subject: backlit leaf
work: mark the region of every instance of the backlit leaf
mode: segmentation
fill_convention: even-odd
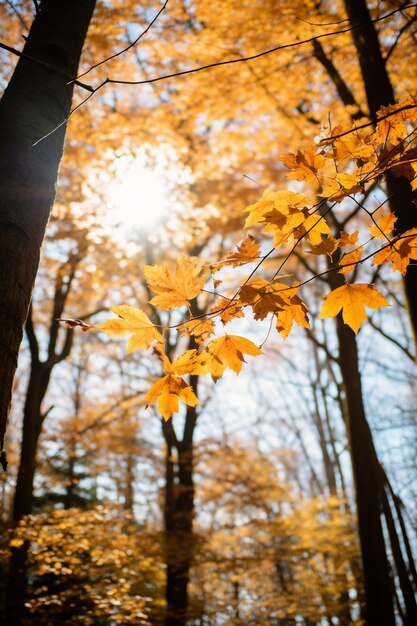
[[[164,310],[168,310],[180,307],[199,295],[205,283],[208,271],[203,260],[198,257],[178,257],[175,273],[165,266],[145,266],[144,270],[144,274],[151,290],[159,294],[152,299],[150,303],[159,308]]]
[[[373,285],[361,284],[346,284],[336,289],[328,294],[322,308],[318,319],[330,318],[335,317],[341,310],[344,321],[356,334],[363,323],[367,318],[365,310],[365,306],[374,309],[378,309],[381,307],[389,306],[389,304],[379,291]]]
[[[110,310],[122,319],[112,319],[108,320],[95,328],[101,331],[112,337],[124,337],[131,335],[126,346],[126,353],[129,354],[141,349],[148,349],[153,342],[163,343],[163,338],[161,334],[142,310],[130,305],[118,305]]]

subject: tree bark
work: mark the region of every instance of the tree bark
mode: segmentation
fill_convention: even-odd
[[[381,50],[377,32],[373,23],[365,0],[345,0],[346,9],[352,29],[352,36],[357,53],[363,79],[370,116],[374,122],[377,118],[377,112],[381,107],[395,103],[395,95]],[[397,217],[396,229],[399,234],[417,226],[417,193],[412,190],[410,182],[403,177],[397,177],[388,171],[386,178],[388,200],[390,208]],[[410,264],[404,278],[404,287],[408,312],[415,343],[417,347],[417,267]]]
[[[364,613],[367,626],[396,626],[392,598],[393,592],[380,515],[379,481],[373,457],[373,440],[366,419],[363,401],[356,340],[352,330],[345,325],[339,316],[337,320],[337,331],[339,343],[340,365],[345,386],[348,409],[348,418],[347,429],[354,476],[358,521],[358,528],[361,547],[366,604]]]
[[[179,442],[176,437],[171,423],[163,423],[163,430],[166,443],[166,480],[165,503],[165,536],[167,573],[166,584],[166,598],[167,606],[165,622],[166,626],[185,626],[190,617],[188,591],[190,571],[194,552],[193,520],[194,516],[194,496],[195,492],[193,470],[193,435],[197,419],[196,407],[187,407],[183,439]],[[196,390],[198,377],[191,376],[190,385]],[[177,459],[173,457],[174,448],[177,452]]]
[[[65,138],[66,120],[70,110],[73,88],[70,79],[76,75],[83,44],[96,0],[43,0],[31,28],[21,57],[0,103],[0,363],[0,379],[2,383],[2,393],[0,399],[0,448],[4,446],[4,437],[11,400],[11,391],[21,340],[39,260],[41,247],[55,194],[55,186]],[[60,125],[57,130],[44,139],[47,134]]]

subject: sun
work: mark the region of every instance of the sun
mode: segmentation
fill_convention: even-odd
[[[125,231],[150,231],[167,218],[169,209],[171,192],[168,179],[162,175],[164,164],[162,159],[157,159],[152,168],[148,165],[145,155],[140,154],[134,158],[127,156],[119,157],[116,162],[116,171],[109,184],[107,192],[108,218],[113,225],[120,225]]]

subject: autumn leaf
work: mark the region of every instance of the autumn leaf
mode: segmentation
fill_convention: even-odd
[[[179,408],[179,400],[181,400],[187,405],[193,407],[197,405],[199,401],[192,389],[181,377],[171,374],[169,374],[157,380],[145,396],[148,406],[154,404],[157,400],[157,409],[166,421],[171,417],[174,412],[178,412]]]
[[[363,251],[363,247],[361,246],[351,252],[344,254],[340,262],[339,267],[340,265],[339,273],[340,273],[346,276],[349,272],[353,270],[359,262],[362,257]]]
[[[320,255],[325,254],[331,257],[339,245],[339,241],[330,235],[329,237],[321,239],[321,241],[310,249],[306,250],[306,252],[312,254],[316,255]]]
[[[336,316],[342,309],[343,320],[356,334],[363,323],[367,318],[365,310],[365,306],[376,310],[382,307],[389,306],[389,304],[379,291],[373,285],[361,284],[346,284],[336,289],[328,294],[322,307],[319,319],[331,318]]]
[[[344,231],[341,231],[339,241],[339,247],[342,247],[353,246],[357,245],[359,237],[359,231],[357,230],[350,234]]]
[[[276,327],[278,331],[285,340],[287,338],[292,328],[294,322],[305,328],[309,328],[310,326],[308,315],[308,310],[306,306],[299,297],[296,295],[291,298],[289,306],[286,307],[277,313],[276,318],[277,318]]]
[[[255,277],[246,283],[240,290],[239,297],[242,304],[251,306],[255,319],[264,319],[270,313],[274,313],[290,305],[290,299],[296,292],[299,287],[291,287],[281,282],[271,283],[260,277]]]
[[[325,162],[325,158],[317,153],[314,146],[309,146],[303,151],[300,150],[295,154],[290,153],[286,155],[280,155],[279,159],[286,167],[293,171],[287,174],[287,178],[310,183],[315,183],[319,182],[317,176],[318,172],[323,166]]]
[[[296,237],[299,238],[304,235],[306,235],[312,244],[315,246],[320,244],[322,240],[322,235],[330,235],[331,231],[327,223],[323,217],[318,215],[310,215],[297,230]]]
[[[209,356],[206,362],[206,364],[210,371],[214,380],[220,379],[227,367],[231,369],[239,375],[242,367],[242,362],[245,362],[244,355],[257,356],[263,353],[253,342],[243,337],[231,335],[227,335],[213,340],[208,344],[206,349]]]
[[[199,295],[205,283],[208,271],[203,260],[198,257],[178,257],[175,273],[165,266],[145,266],[144,270],[144,274],[151,290],[159,294],[150,301],[151,304],[163,310],[168,310],[180,307]]]
[[[393,213],[389,213],[382,216],[377,225],[370,226],[370,231],[371,235],[379,239],[387,239],[387,237],[393,230],[397,217]]]
[[[56,318],[56,321],[63,322],[67,327],[72,329],[76,327],[80,327],[83,332],[86,332],[96,328],[92,325],[90,325],[80,319],[64,318],[66,319],[60,318]]]
[[[242,303],[238,300],[231,301],[230,299],[219,297],[215,304],[210,311],[218,313],[220,319],[224,325],[237,318],[244,317],[244,313],[242,310]]]
[[[392,240],[391,245],[387,245],[385,246],[375,254],[372,265],[376,264],[381,265],[391,261],[393,269],[400,271],[404,276],[406,272],[411,260],[417,260],[417,228],[414,228],[407,231],[397,238]]]
[[[298,209],[302,207],[308,206],[312,203],[311,199],[301,194],[290,191],[274,191],[268,188],[263,194],[259,201],[245,208],[245,212],[249,213],[245,223],[245,228],[261,223],[265,220],[266,215],[274,210],[287,215],[291,209]]]
[[[153,342],[163,343],[163,338],[161,334],[144,312],[134,306],[126,305],[118,305],[110,310],[122,319],[111,319],[104,322],[95,328],[112,337],[124,337],[131,335],[126,344],[126,353],[130,354],[140,349],[148,349]]]
[[[199,344],[204,343],[209,336],[214,333],[215,329],[215,322],[211,319],[192,319],[187,322],[183,323],[178,330],[181,336],[193,336],[195,340]]]
[[[260,244],[258,244],[253,236],[248,235],[241,244],[237,246],[237,251],[231,253],[226,256],[226,260],[222,263],[228,265],[237,266],[245,264],[253,261],[260,257]]]
[[[181,354],[172,364],[166,355],[162,344],[156,346],[154,350],[155,354],[161,359],[166,375],[156,381],[145,396],[148,406],[157,401],[157,408],[159,413],[163,416],[165,420],[169,419],[173,413],[179,411],[179,401],[181,400],[189,406],[195,406],[199,403],[198,399],[190,385],[181,376],[191,374],[198,375],[207,374],[209,370],[206,365],[207,353],[200,353],[196,350],[189,350]]]

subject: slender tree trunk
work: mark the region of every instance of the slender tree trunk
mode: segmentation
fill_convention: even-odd
[[[356,341],[353,331],[345,325],[339,316],[337,320],[337,331],[339,343],[340,365],[345,386],[348,408],[348,419],[347,428],[355,485],[359,535],[361,547],[366,602],[365,617],[367,626],[395,626],[395,621],[392,598],[393,592],[380,515],[380,501],[378,491],[379,482],[373,456],[373,443],[364,410]]]
[[[166,599],[167,605],[166,626],[185,626],[189,617],[188,591],[190,570],[193,558],[194,550],[193,522],[194,514],[193,441],[185,438],[175,444],[178,456],[175,462],[173,458],[173,448],[171,444],[167,444],[166,473],[165,519],[167,576],[166,583]],[[186,422],[191,420],[195,423],[195,411],[194,407],[188,407]]]
[[[380,107],[395,104],[395,95],[381,50],[377,32],[373,23],[365,0],[345,0],[345,6],[352,28],[352,36],[357,52],[365,89],[371,119],[375,121],[377,112]],[[390,208],[396,215],[398,219],[396,224],[397,232],[401,233],[417,226],[417,193],[412,190],[410,182],[403,177],[398,177],[388,172],[386,179],[388,198]],[[408,311],[415,342],[417,347],[417,267],[411,263],[404,278],[404,286]]]
[[[70,78],[76,75],[80,56],[87,30],[95,5],[95,0],[42,0],[22,53],[32,59],[21,57],[0,103],[0,371],[2,390],[0,400],[0,447],[3,448],[6,425],[11,399],[11,391],[22,335],[39,261],[40,251],[55,194],[55,186],[60,161],[62,156],[66,125],[64,122],[70,110],[73,88]],[[37,144],[35,143],[59,125],[61,127]]]

